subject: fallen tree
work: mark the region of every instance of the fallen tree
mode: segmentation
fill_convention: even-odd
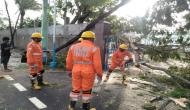
[[[85,31],[92,29],[97,23],[105,18],[115,11],[122,6],[126,4],[129,0],[121,0],[121,2],[116,6],[109,10],[108,12],[100,13],[98,17],[86,26],[85,29],[84,29],[75,37],[70,40],[64,44],[57,48],[56,48],[55,52],[57,52],[66,47],[70,45],[79,39],[77,38],[80,38],[81,34]]]
[[[178,82],[182,87],[189,88],[190,88],[190,81],[187,80],[179,76],[174,73],[171,73],[169,70],[162,68],[150,65],[151,64],[144,63],[141,65],[147,66],[147,67],[152,69],[157,70],[163,71],[177,81],[180,81]]]

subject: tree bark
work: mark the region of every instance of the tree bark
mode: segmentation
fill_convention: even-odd
[[[57,52],[66,47],[70,45],[77,40],[78,40],[79,37],[80,39],[81,34],[85,31],[92,29],[95,25],[97,23],[101,20],[108,16],[122,6],[126,4],[129,0],[122,0],[121,3],[120,3],[116,6],[111,9],[107,12],[103,13],[100,13],[100,14],[97,18],[87,25],[85,29],[81,31],[78,35],[70,40],[64,44],[57,48],[56,48],[55,52]]]
[[[9,14],[8,7],[6,0],[4,0],[6,11],[8,16],[9,26],[11,37],[11,46],[14,48],[15,47],[14,42],[14,36],[16,32],[16,29],[20,15],[20,12],[17,18],[16,25],[15,23],[14,30],[12,30],[12,28],[11,19]]]
[[[25,12],[23,12],[21,13],[20,24],[20,28],[23,28],[23,24]]]

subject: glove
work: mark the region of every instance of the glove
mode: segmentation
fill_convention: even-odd
[[[72,72],[71,71],[67,71],[68,76],[71,78],[72,78]]]

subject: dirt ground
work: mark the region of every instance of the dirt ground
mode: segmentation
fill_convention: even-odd
[[[127,86],[121,84],[122,76],[120,71],[118,70],[114,71],[111,75],[110,79],[106,83],[102,83],[98,92],[98,93],[93,95],[92,106],[96,107],[97,109],[98,110],[144,110],[143,107],[144,105],[149,104],[156,107],[157,108],[165,101],[165,97],[161,100],[150,103],[150,100],[154,98],[159,96],[159,92],[158,94],[153,90],[156,88],[154,82],[148,82],[140,83],[138,82],[143,80],[139,77],[146,74],[143,73],[154,74],[162,75],[165,74],[159,71],[156,71],[144,68],[144,70],[131,66],[128,71],[127,78],[126,80]],[[15,51],[12,55],[9,63],[9,67],[14,70],[10,73],[8,73],[11,76],[18,78],[22,76],[23,74],[27,75],[27,68],[26,64],[21,64],[20,61],[20,53],[19,51]],[[67,85],[71,86],[70,85],[70,79],[68,78],[63,79],[64,81],[61,80],[57,80],[51,79],[47,74],[46,79],[50,80],[52,85],[57,85],[61,83],[59,81],[62,83],[67,83],[60,86],[58,87],[63,87]],[[172,102],[170,103],[169,103],[165,109],[166,110],[184,110],[176,104]],[[48,75],[50,76],[57,72],[64,73],[64,70],[50,70],[45,71],[50,74]],[[162,92],[166,92],[170,90],[171,90],[172,87],[165,85],[161,84],[163,88]],[[161,64],[162,66],[167,67],[168,65],[172,65],[170,61],[170,64],[165,63]],[[151,62],[153,64],[158,65],[157,63]],[[3,73],[1,72],[2,75],[7,74],[7,73]],[[68,91],[70,90],[70,87],[67,87]],[[181,64],[182,66],[184,65],[179,62],[176,63]],[[56,109],[54,110],[60,110],[58,109],[54,108]],[[156,110],[154,109],[149,109],[152,110]],[[66,101],[67,105],[68,101]],[[158,83],[160,82],[155,82]],[[62,93],[65,94],[67,93]]]

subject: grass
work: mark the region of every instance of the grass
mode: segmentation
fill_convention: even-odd
[[[189,99],[190,101],[190,89],[186,89],[176,88],[175,89],[168,94],[168,95],[172,97],[179,98],[183,97]]]

